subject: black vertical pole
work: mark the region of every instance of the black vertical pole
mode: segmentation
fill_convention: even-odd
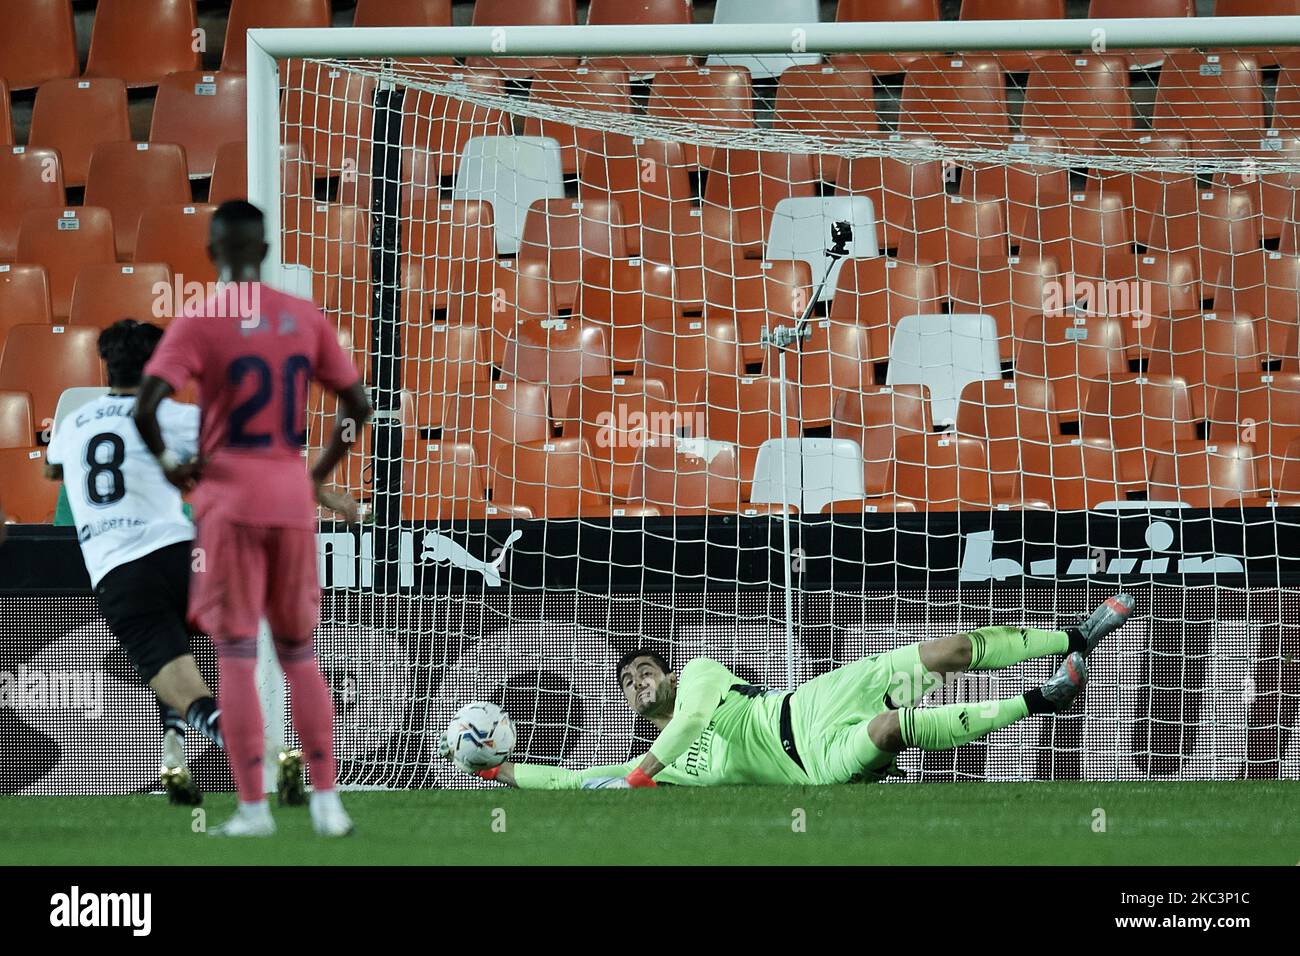
[[[371,173],[371,311],[372,317],[371,378],[375,412],[372,435],[372,462],[375,572],[373,585],[376,593],[392,593],[398,589],[402,455],[402,428],[399,420],[402,358],[400,275],[401,232],[400,219],[402,109],[404,90],[399,86],[388,87],[381,81],[375,95]]]

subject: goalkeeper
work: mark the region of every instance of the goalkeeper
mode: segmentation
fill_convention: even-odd
[[[646,650],[633,651],[620,660],[617,677],[629,705],[661,730],[648,755],[627,763],[578,771],[508,761],[478,775],[524,789],[590,789],[652,787],[660,783],[702,786],[736,784],[829,784],[881,779],[904,749],[945,750],[976,740],[1026,717],[1063,711],[1075,700],[1086,682],[1086,659],[1101,639],[1125,623],[1135,605],[1131,596],[1123,593],[1106,601],[1083,623],[1065,630],[994,627],[913,644],[832,670],[791,691],[769,691],[746,684],[717,662],[697,657],[676,674],[659,654]],[[917,708],[922,696],[954,672],[991,670],[1054,654],[1067,655],[1053,677],[1041,687],[1012,698]]]

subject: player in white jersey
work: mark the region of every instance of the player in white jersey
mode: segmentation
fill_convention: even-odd
[[[79,408],[57,426],[47,451],[47,478],[64,481],[84,560],[101,612],[141,677],[157,694],[164,733],[162,781],[173,803],[199,803],[202,798],[186,766],[183,737],[187,723],[219,747],[224,747],[216,703],[190,652],[186,617],[194,527],[183,511],[182,495],[168,480],[140,437],[131,415],[143,368],[163,333],[157,326],[125,319],[102,332],[97,345],[108,369],[109,393]],[[198,406],[165,401],[158,413],[169,447],[196,454],[200,422]]]

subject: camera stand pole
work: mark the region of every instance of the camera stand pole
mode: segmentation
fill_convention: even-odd
[[[831,260],[803,314],[793,326],[782,326],[761,331],[761,344],[766,348],[774,348],[777,352],[781,431],[780,436],[780,461],[783,510],[782,517],[784,563],[784,595],[787,687],[793,688],[795,684],[793,605],[793,555],[791,549],[786,438],[788,415],[786,353],[792,344],[798,352],[798,360],[801,364],[802,344],[811,334],[811,320],[828,278],[838,262],[848,254],[847,245],[852,236],[851,227],[847,222],[836,222],[832,228],[832,248],[825,251],[827,256]],[[803,467],[802,439],[799,457],[801,474],[800,483],[802,509]]]

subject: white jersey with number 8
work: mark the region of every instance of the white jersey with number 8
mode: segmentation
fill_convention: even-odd
[[[85,405],[60,423],[47,450],[47,463],[61,465],[65,487],[92,588],[112,569],[172,544],[194,539],[194,527],[183,512],[180,492],[167,481],[160,466],[144,444],[131,417],[136,396],[104,396]],[[196,454],[200,419],[199,407],[167,400],[159,405],[158,418],[167,447],[183,458]]]

